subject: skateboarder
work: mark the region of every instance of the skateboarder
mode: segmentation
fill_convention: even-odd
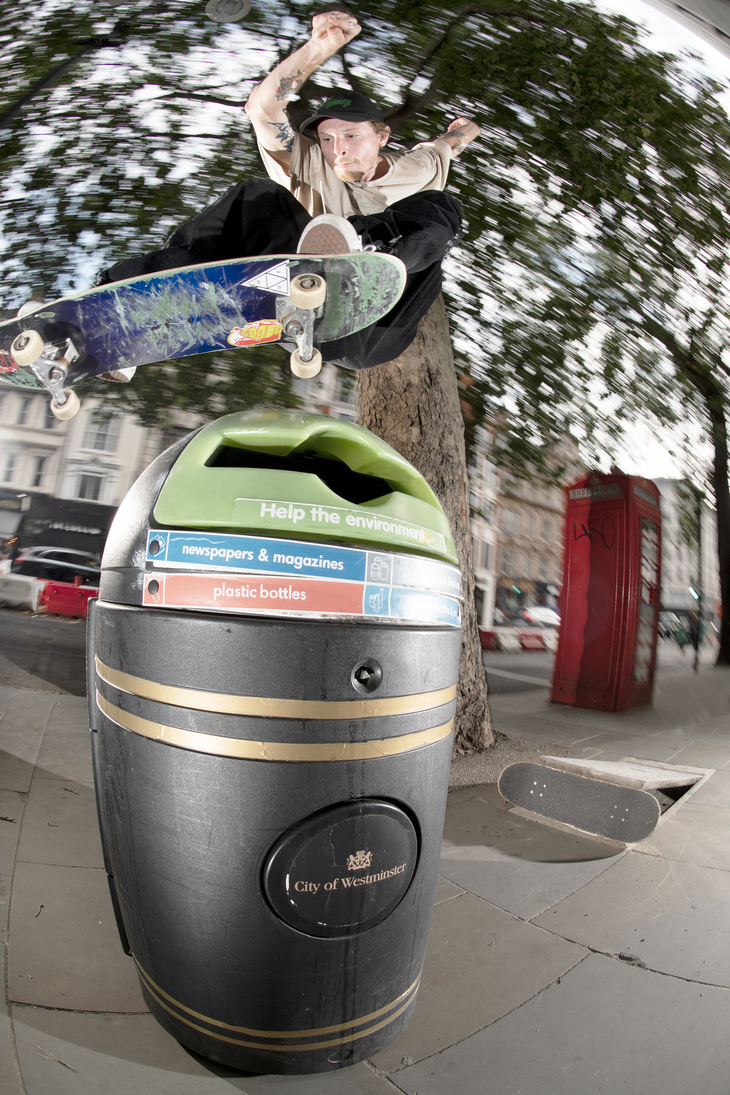
[[[441,262],[461,228],[461,206],[444,191],[450,162],[480,131],[470,119],[458,118],[441,136],[400,155],[385,151],[390,132],[378,107],[364,95],[336,89],[296,133],[289,120],[285,107],[316,69],[362,31],[353,15],[337,10],[314,16],[310,40],[278,65],[251,94],[246,106],[270,180],[243,181],[212,205],[176,230],[162,250],[122,261],[99,274],[97,285],[183,265],[265,254],[340,254],[367,248],[392,253],[404,262],[409,277],[401,300],[382,321],[354,335],[321,346],[324,359],[352,369],[368,368],[393,359],[405,350],[414,337],[418,323],[441,290]]]

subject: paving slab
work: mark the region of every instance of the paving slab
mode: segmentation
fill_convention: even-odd
[[[663,763],[670,763],[674,764],[676,755],[686,742],[678,742],[670,737],[660,734],[655,737],[645,736],[636,736],[626,749],[626,753],[630,754],[638,759]]]
[[[391,1073],[413,1062],[430,1056],[462,1040],[523,1003],[578,963],[588,952],[512,916],[469,893],[438,907],[434,911],[423,976],[413,1017],[404,1032],[388,1047],[371,1059],[378,1069]]]
[[[446,901],[452,900],[456,897],[462,896],[465,892],[463,888],[457,886],[444,877],[439,875],[438,877],[434,900],[434,906],[441,904]]]
[[[93,773],[87,705],[84,698],[68,695],[58,697],[50,715],[37,760],[38,769],[36,775],[42,778],[71,779],[93,785]]]
[[[730,770],[720,770],[714,772],[701,788],[694,792],[692,798],[692,803],[717,807],[730,808]]]
[[[670,862],[634,851],[628,853],[585,887],[536,919],[535,923],[566,938],[595,950],[614,955],[622,953],[633,956],[652,970],[673,976],[725,987],[730,986],[730,955],[728,921],[730,902],[730,873],[684,863]]]
[[[20,861],[78,867],[104,867],[93,786],[71,780],[45,779],[34,778],[28,795],[18,856]]]
[[[636,742],[636,735],[625,733],[617,729],[613,731],[601,731],[582,738],[575,738],[574,747],[583,746],[600,752],[605,760],[618,760],[629,752]]]
[[[22,1084],[16,1057],[10,1021],[4,1000],[0,1008],[0,1091],[5,1095],[25,1095]]]
[[[20,688],[0,687],[0,789],[25,792],[29,789],[41,742],[51,712],[59,695]]]
[[[657,855],[669,860],[690,863],[713,868],[723,871],[730,871],[730,810],[722,808],[698,804],[693,799],[684,804],[679,804],[662,820],[653,834],[638,846],[637,850],[649,855]]]
[[[15,1002],[36,1004],[43,1007],[99,1011],[146,1012],[133,960],[123,953],[117,932],[104,870],[18,862],[16,869],[12,899],[8,972],[8,998]]]
[[[0,940],[5,941],[7,933],[11,881],[25,804],[26,796],[18,792],[0,791]]]
[[[164,1031],[150,1015],[95,1015],[53,1011],[15,1006],[13,1013],[20,1062],[27,1095],[203,1095],[234,1095],[239,1092],[249,1095],[393,1095],[394,1088],[364,1063],[336,1072],[303,1077],[255,1076],[226,1069],[189,1052]]]
[[[593,954],[547,990],[506,1017],[452,1049],[397,1073],[397,1086],[408,1095],[443,1095],[457,1091],[461,1095],[570,1095],[655,1095],[699,1091],[704,1095],[727,1095],[730,1066],[730,1041],[726,1035],[730,1018],[730,994],[727,990],[692,984],[643,970]]]
[[[715,769],[730,768],[730,743],[694,740],[676,749],[671,759],[673,763]]]
[[[531,919],[578,889],[607,868],[623,851],[582,836],[556,829],[521,816],[507,807],[494,784],[450,793],[446,819],[440,873],[449,880],[495,905],[526,920]]]

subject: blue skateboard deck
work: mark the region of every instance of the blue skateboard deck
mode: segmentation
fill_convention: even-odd
[[[287,305],[292,279],[301,274],[319,274],[327,283],[327,299],[315,314],[313,340],[315,347],[361,330],[386,315],[401,296],[405,282],[405,266],[394,256],[368,252],[339,256],[275,255],[171,269],[83,291],[40,306],[22,316],[0,323],[0,382],[15,387],[40,390],[48,388],[30,365],[18,364],[11,349],[19,335],[36,331],[43,341],[45,359],[53,358],[63,364],[65,385],[122,369],[209,352],[250,347],[290,339],[283,328],[294,309]]]

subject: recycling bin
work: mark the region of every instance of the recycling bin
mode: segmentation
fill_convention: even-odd
[[[374,1054],[397,1036],[412,1015],[420,980],[435,889],[449,775],[460,646],[460,578],[453,541],[440,504],[422,477],[390,447],[360,427],[326,417],[269,412],[230,415],[180,440],[148,467],[120,506],[103,555],[100,591],[89,618],[89,702],[98,807],[106,867],[123,946],[134,958],[146,1003],[161,1025],[188,1048],[228,1066],[252,1072],[307,1073],[346,1067]]]

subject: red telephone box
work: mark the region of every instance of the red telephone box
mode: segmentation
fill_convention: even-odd
[[[621,474],[592,474],[567,487],[565,555],[559,638],[553,672],[551,702],[608,711],[617,711],[650,703],[655,666],[660,589],[661,529],[660,494],[653,481]]]

